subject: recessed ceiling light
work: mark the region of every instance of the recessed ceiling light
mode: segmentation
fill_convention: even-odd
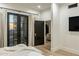
[[[36,7],[41,8],[41,6],[39,5]]]

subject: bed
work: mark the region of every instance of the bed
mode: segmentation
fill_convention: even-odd
[[[41,51],[35,48],[30,46],[28,48],[26,45],[22,44],[18,44],[18,45],[12,47],[8,47],[0,48],[0,56],[44,56]]]

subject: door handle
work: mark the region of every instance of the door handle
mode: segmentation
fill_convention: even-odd
[[[36,33],[34,34],[35,36],[36,38]]]

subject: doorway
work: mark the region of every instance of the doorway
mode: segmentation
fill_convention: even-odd
[[[7,45],[9,46],[13,46],[19,44],[24,44],[28,45],[28,16],[19,14],[13,13],[8,12],[7,15]]]
[[[37,43],[38,45],[35,45],[36,48],[39,49],[44,52],[44,54],[48,55],[51,54],[50,50],[51,51],[51,20],[47,20],[47,21],[42,21],[43,22],[43,24],[40,23],[41,21],[36,22],[35,26],[37,27],[35,28],[35,37],[37,35],[36,30],[39,31],[38,34],[41,37],[43,36],[43,40],[40,39],[38,38],[38,39],[35,39],[36,42],[34,42],[34,44]],[[38,44],[39,43],[43,41],[43,44]],[[40,32],[43,33],[40,35]],[[43,30],[40,29],[43,28]],[[36,28],[38,28],[36,29]],[[39,25],[39,26],[38,25]],[[40,27],[39,27],[40,26]],[[37,41],[38,41],[38,42]]]
[[[46,44],[45,44],[47,49],[50,50],[51,50],[51,20],[47,20],[49,21],[45,21],[45,26],[46,30],[45,28],[46,33],[45,31],[46,35],[45,33],[46,39]]]

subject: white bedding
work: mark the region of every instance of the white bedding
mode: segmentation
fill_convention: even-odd
[[[0,56],[43,56],[41,51],[35,48],[30,46],[28,48],[27,46],[23,44],[20,44],[12,47],[8,47],[0,48]]]

